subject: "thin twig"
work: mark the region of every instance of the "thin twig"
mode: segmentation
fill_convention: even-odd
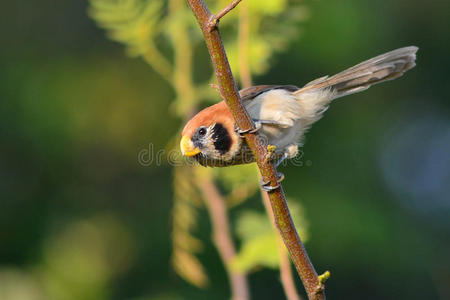
[[[236,251],[231,236],[229,220],[225,201],[215,185],[211,180],[209,176],[203,176],[197,180],[198,184],[198,187],[202,193],[212,222],[213,234],[213,240],[224,264],[230,280],[232,295],[231,300],[249,300],[249,291],[247,279],[245,274],[237,271],[231,270],[230,265],[231,260],[235,257]]]
[[[302,300],[296,289],[291,268],[291,264],[281,237],[278,231],[276,232],[277,238],[277,242],[278,250],[280,258],[280,273],[281,281],[287,300]],[[275,222],[272,210],[271,209],[270,201],[269,197],[267,193],[261,189],[261,194],[266,212],[273,225],[275,226]]]
[[[208,23],[209,30],[210,32],[216,28],[221,18],[223,17],[229,12],[237,6],[242,0],[235,0],[230,3],[224,8],[219,12],[215,14],[210,16]]]
[[[210,87],[220,93],[220,89],[218,85],[213,83],[212,83],[208,85],[210,86]]]
[[[277,173],[272,161],[263,159],[267,156],[267,147],[257,133],[253,134],[247,132],[245,139],[255,158],[264,182],[269,182],[274,189],[269,195],[277,227],[290,254],[294,264],[301,278],[307,292],[309,298],[314,300],[325,299],[325,295],[323,286],[319,289],[320,284],[317,274],[299,237],[289,211],[284,193],[282,187],[277,181]],[[252,130],[256,129],[255,125],[249,116],[239,96],[238,90],[232,74],[218,29],[216,30],[210,30],[210,25],[211,15],[203,0],[187,0],[202,30],[218,81],[221,93],[225,99],[239,128],[243,130]]]

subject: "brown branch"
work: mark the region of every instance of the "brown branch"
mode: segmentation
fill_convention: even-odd
[[[213,232],[213,239],[217,249],[225,266],[230,282],[232,294],[231,300],[249,300],[249,289],[247,279],[245,273],[231,270],[230,265],[231,260],[235,257],[236,251],[233,242],[231,238],[230,227],[226,204],[225,200],[219,192],[209,176],[204,176],[198,179],[198,187],[203,195],[209,214],[211,217]]]
[[[230,260],[237,254],[231,237],[230,226],[228,220],[227,207],[223,198],[212,179],[211,173],[207,173],[202,176],[201,180],[197,180],[199,188],[203,194],[203,198],[208,209],[209,215],[213,229],[213,239],[227,272],[230,283],[232,296],[232,300],[249,300],[249,287],[245,273],[230,271],[229,264]],[[175,65],[172,82],[179,98],[183,98],[183,103],[187,102],[191,108],[196,96],[195,88],[192,81],[192,68],[193,50],[186,27],[181,27],[171,31],[174,47],[174,63]],[[171,0],[169,3],[169,11],[172,15],[176,15],[181,10],[185,8],[184,0]],[[184,110],[184,118],[187,119],[190,115],[192,109]],[[192,167],[190,172],[195,172]]]
[[[280,260],[280,273],[281,281],[287,300],[300,300],[302,299],[297,292],[295,285],[291,268],[291,264],[283,243],[283,241],[278,231],[277,234],[277,243],[279,252]],[[267,214],[273,225],[276,227],[274,217],[271,208],[270,200],[267,192],[261,190],[261,195],[263,199],[263,203]]]
[[[224,8],[219,12],[213,15],[210,14],[208,22],[208,28],[210,32],[214,30],[217,26],[221,18],[223,17],[229,12],[237,6],[241,1],[242,0],[234,0],[230,3]]]
[[[295,283],[293,276],[291,267],[291,263],[288,255],[286,251],[281,236],[277,240],[280,252],[280,270],[281,280],[286,297],[289,300],[303,300],[298,293],[296,288]]]
[[[247,133],[245,137],[247,143],[251,149],[261,173],[263,180],[270,183],[274,190],[269,193],[271,204],[277,227],[290,254],[294,264],[301,278],[307,292],[309,299],[325,299],[325,295],[323,287],[319,288],[320,284],[317,274],[298,235],[290,214],[282,187],[278,184],[276,170],[273,164],[270,160],[264,160],[267,155],[267,147],[257,133],[255,134]],[[203,0],[187,0],[202,30],[218,81],[221,93],[230,109],[238,127],[244,130],[252,130],[256,129],[254,124],[247,112],[239,96],[238,90],[232,74],[218,29],[216,24],[211,31],[210,21],[212,16],[205,4]]]

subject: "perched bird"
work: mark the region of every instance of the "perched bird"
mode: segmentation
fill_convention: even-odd
[[[240,95],[246,109],[258,128],[260,136],[265,139],[267,144],[277,146],[274,155],[278,160],[278,165],[283,159],[295,157],[303,137],[312,124],[320,119],[332,100],[368,89],[372,85],[400,77],[405,72],[415,66],[417,47],[411,46],[392,51],[363,62],[331,77],[325,76],[308,83],[303,87],[276,85],[263,85],[250,87],[240,91]],[[183,130],[180,145],[183,155],[194,158],[201,164],[205,166],[227,166],[254,162],[255,160],[240,130],[235,123],[234,119],[226,103],[222,101],[204,109],[194,116],[186,125]]]

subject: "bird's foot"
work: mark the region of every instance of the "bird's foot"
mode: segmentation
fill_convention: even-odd
[[[284,153],[282,157],[275,163],[275,168],[278,168],[283,162],[284,161],[288,158],[288,154],[286,153]]]
[[[255,122],[255,128],[253,129],[249,129],[243,130],[239,128],[236,129],[236,132],[243,138],[244,136],[242,135],[249,133],[255,133],[260,130],[262,125],[261,124],[260,122]]]
[[[261,187],[264,191],[269,192],[274,190],[280,187],[280,183],[284,180],[285,177],[283,173],[279,172],[277,174],[277,185],[275,186],[271,186],[270,183],[272,182],[268,181],[263,181],[265,180],[261,179]]]

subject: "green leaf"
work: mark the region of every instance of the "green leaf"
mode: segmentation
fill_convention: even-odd
[[[162,16],[162,8],[165,1],[117,0],[90,0],[89,14],[97,23],[97,24],[108,32],[108,36],[113,40],[125,44],[130,55],[136,56],[145,54],[152,46],[153,39],[160,31],[160,23]]]
[[[278,268],[280,260],[278,244],[276,233],[267,215],[265,214],[253,211],[246,211],[239,216],[237,223],[237,233],[242,241],[242,246],[239,252],[231,263],[231,268],[237,271],[246,272],[253,270],[258,267]],[[297,202],[289,201],[289,206],[298,232],[304,243],[307,239],[307,224],[304,217],[302,208]]]

